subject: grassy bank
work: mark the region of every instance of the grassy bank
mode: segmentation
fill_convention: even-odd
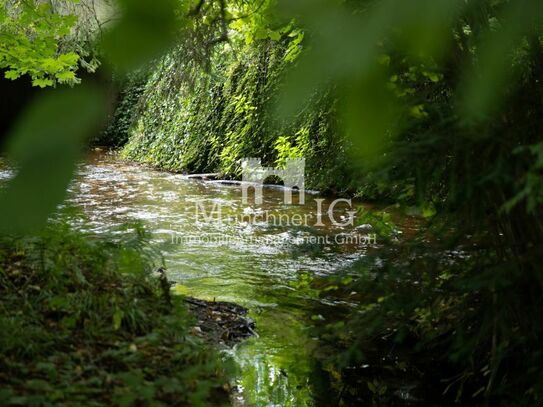
[[[137,227],[133,237],[115,243],[86,237],[63,226],[54,226],[35,237],[13,238],[3,237],[0,241],[0,405],[23,405],[34,406],[57,405],[72,406],[131,405],[220,405],[228,401],[224,385],[227,381],[216,353],[204,347],[201,341],[189,333],[192,321],[180,299],[174,297],[170,301],[158,279],[152,275],[155,256],[146,248],[144,232]]]

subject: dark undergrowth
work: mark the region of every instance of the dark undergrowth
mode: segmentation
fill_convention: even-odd
[[[156,258],[145,243],[145,233],[137,226],[132,237],[116,242],[94,239],[63,226],[52,226],[38,236],[19,238],[2,237],[0,241],[0,405],[52,406],[219,405],[227,402],[225,367],[215,352],[205,348],[200,340],[189,334],[191,319],[180,298],[168,298],[159,280],[152,275]]]
[[[541,326],[537,322],[543,310],[540,272],[533,267],[541,256],[533,250],[523,255],[521,262],[508,259],[509,253],[501,254],[485,234],[474,237],[475,242],[451,240],[456,229],[450,221],[446,227],[426,226],[423,232],[411,239],[403,239],[395,244],[391,241],[347,270],[349,277],[343,285],[341,277],[334,277],[319,288],[324,292],[334,292],[341,298],[357,299],[358,305],[344,318],[331,318],[319,324],[316,333],[320,338],[322,346],[317,356],[335,391],[326,395],[340,405],[353,405],[370,402],[374,405],[410,405],[423,402],[433,405],[488,405],[525,406],[540,405],[543,397]]]

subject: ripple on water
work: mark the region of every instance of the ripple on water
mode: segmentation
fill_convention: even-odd
[[[153,242],[163,251],[170,278],[179,282],[190,295],[202,298],[236,302],[249,308],[261,337],[253,339],[231,351],[243,371],[236,384],[243,389],[243,399],[249,399],[255,406],[310,404],[309,378],[311,367],[311,350],[314,342],[307,330],[315,301],[334,308],[338,301],[312,295],[310,290],[293,289],[301,275],[323,276],[332,274],[356,261],[365,249],[353,246],[339,248],[334,244],[306,244],[307,237],[356,232],[346,228],[333,227],[328,223],[325,228],[305,227],[284,227],[271,224],[262,219],[254,223],[231,221],[245,215],[262,215],[267,211],[277,214],[313,214],[316,208],[309,197],[305,205],[284,205],[282,189],[266,189],[262,207],[244,207],[241,203],[241,189],[239,185],[227,185],[191,180],[177,174],[170,174],[114,160],[111,156],[97,155],[78,167],[76,180],[71,184],[66,205],[80,207],[88,220],[84,223],[78,218],[73,220],[73,224],[95,234],[120,233],[119,226],[128,221],[139,220],[151,230]],[[227,222],[214,222],[196,216],[197,204],[209,209],[220,205]],[[181,241],[176,238],[215,234],[229,238],[222,242],[190,240]],[[14,171],[0,167],[0,180],[11,178]],[[337,213],[338,219],[347,213],[338,206]]]

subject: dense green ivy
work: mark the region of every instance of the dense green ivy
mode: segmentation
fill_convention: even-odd
[[[109,122],[105,130],[92,140],[91,144],[96,146],[119,147],[125,144],[128,140],[128,134],[131,127],[138,118],[142,107],[141,102],[143,93],[146,88],[147,76],[145,71],[137,71],[119,84],[122,89],[118,96],[116,109],[109,119]]]
[[[266,39],[252,42],[239,54],[222,49],[213,57],[211,73],[193,70],[189,80],[186,74],[191,68],[180,62],[179,51],[172,52],[160,61],[152,71],[140,100],[141,112],[129,130],[130,139],[122,152],[123,157],[178,172],[201,172],[218,171],[230,178],[240,177],[240,159],[246,157],[259,157],[265,165],[283,166],[287,158],[306,157],[306,179],[309,187],[340,192],[352,189],[347,167],[343,159],[345,144],[336,124],[335,102],[331,93],[315,95],[295,121],[288,124],[277,118],[273,106],[286,67],[292,64],[300,47],[302,33],[294,31],[277,41]]]

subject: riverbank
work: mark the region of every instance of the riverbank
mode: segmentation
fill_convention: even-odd
[[[207,301],[195,298],[187,297],[183,300],[188,306],[191,313],[196,319],[196,325],[191,329],[191,333],[202,338],[208,343],[215,346],[230,347],[252,336],[258,336],[256,330],[255,321],[248,317],[248,309],[230,302],[214,301]]]
[[[165,295],[164,284],[150,273],[155,264],[145,248],[145,233],[137,227],[131,237],[116,242],[88,237],[63,225],[51,227],[37,236],[22,238],[2,238],[0,244],[0,404],[4,406],[19,405],[119,405],[221,405],[229,403],[228,365],[209,344],[205,344],[194,331],[195,321],[181,297]]]

